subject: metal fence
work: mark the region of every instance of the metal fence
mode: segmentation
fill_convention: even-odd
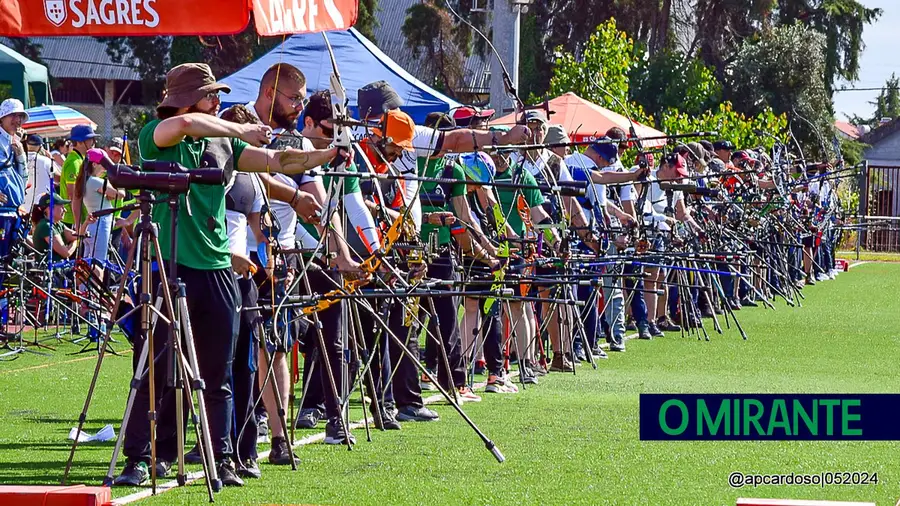
[[[860,186],[859,233],[859,246],[869,251],[886,252],[900,252],[900,166],[876,166],[865,164],[862,176],[862,182]]]

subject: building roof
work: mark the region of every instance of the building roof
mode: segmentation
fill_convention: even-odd
[[[837,120],[834,123],[835,128],[840,132],[849,138],[854,140],[860,138],[860,132],[858,128],[854,125],[848,122]]]
[[[859,141],[870,145],[874,145],[895,133],[900,131],[900,117],[898,117],[889,122],[875,128],[866,134],[858,137]]]
[[[379,25],[375,29],[375,41],[377,46],[393,60],[410,73],[418,78],[423,79],[423,65],[424,57],[416,58],[413,53],[406,45],[406,39],[402,32],[402,27],[406,19],[406,12],[412,6],[421,2],[421,0],[380,0],[377,15]],[[490,85],[488,74],[490,70],[490,59],[484,59],[479,55],[474,53],[466,59],[465,68],[465,86],[461,89],[455,91],[484,94],[489,93]]]
[[[126,64],[113,62],[106,50],[106,44],[90,36],[69,36],[65,37],[31,37],[32,42],[41,46],[40,52],[41,60],[46,64],[51,75],[55,78],[70,78],[110,80],[140,81],[140,76],[136,70]],[[5,45],[10,45],[8,40],[0,37],[0,41]]]

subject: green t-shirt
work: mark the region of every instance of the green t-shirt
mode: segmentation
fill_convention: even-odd
[[[61,174],[60,195],[65,199],[72,200],[68,192],[68,184],[76,185],[77,177],[85,158],[75,149],[71,149],[61,169]],[[65,205],[66,210],[62,221],[69,224],[74,224],[74,214],[72,210],[72,203]],[[84,216],[84,209],[81,215]]]
[[[33,235],[33,240],[34,248],[40,253],[45,253],[50,249],[50,244],[46,239],[51,236],[51,228],[49,220],[45,218],[40,221],[35,228]],[[55,222],[52,227],[54,236],[62,235],[65,225],[60,222]]]
[[[214,270],[230,268],[231,260],[226,231],[225,210],[225,186],[192,185],[188,194],[179,196],[178,234],[177,241],[177,260],[180,265],[201,270]],[[187,137],[175,146],[159,148],[153,140],[153,134],[160,120],[154,120],[147,124],[139,134],[140,155],[144,161],[150,160],[175,162],[189,169],[198,168],[209,141]],[[171,242],[170,215],[169,205],[163,202],[155,205],[152,211],[152,221],[159,226],[159,242],[164,261],[169,259]],[[247,143],[240,139],[231,139],[235,168]],[[186,199],[189,199],[190,215],[186,206]]]
[[[497,188],[497,197],[502,212],[513,229],[521,237],[524,233],[524,225],[518,213],[517,202],[517,194],[521,192],[530,208],[543,204],[544,200],[543,196],[538,188],[519,189]],[[526,185],[537,185],[536,178],[526,170],[522,169],[522,177],[517,179],[516,183]],[[495,181],[512,181],[512,173],[521,169],[514,167],[502,172],[498,171],[495,177]]]
[[[323,185],[326,191],[326,195],[332,194],[332,185],[337,185],[343,182],[343,188],[340,196],[334,195],[334,198],[343,197],[343,196],[361,192],[359,178],[353,177],[346,177],[336,178],[324,173],[322,179]],[[318,241],[320,238],[319,230],[312,224],[302,221],[300,223],[306,231]],[[358,172],[355,163],[345,167],[344,172]],[[330,165],[326,164],[321,166],[322,170],[328,170]]]
[[[434,178],[450,178],[460,181],[460,183],[451,185],[446,204],[442,206],[421,205],[423,214],[438,212],[454,212],[453,207],[450,202],[451,197],[466,196],[465,174],[464,169],[456,162],[449,164],[450,170],[445,177],[444,170],[448,165],[443,158],[428,159],[420,156],[417,160],[417,172],[420,177]],[[445,226],[439,226],[423,223],[421,227],[421,239],[426,242],[432,231],[437,230],[439,245],[449,244],[451,240],[451,234],[449,228]],[[439,183],[431,182],[422,182],[420,189],[421,193],[435,193]]]

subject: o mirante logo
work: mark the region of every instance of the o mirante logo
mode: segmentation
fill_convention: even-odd
[[[673,394],[640,394],[640,439],[645,440],[900,440],[900,425],[893,422],[900,414],[900,395],[886,394],[831,395],[827,394]]]

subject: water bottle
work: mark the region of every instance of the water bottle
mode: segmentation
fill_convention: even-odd
[[[87,317],[89,325],[88,326],[88,337],[91,342],[96,342],[99,340],[98,336],[98,332],[96,324],[96,319],[93,312],[88,312]]]

